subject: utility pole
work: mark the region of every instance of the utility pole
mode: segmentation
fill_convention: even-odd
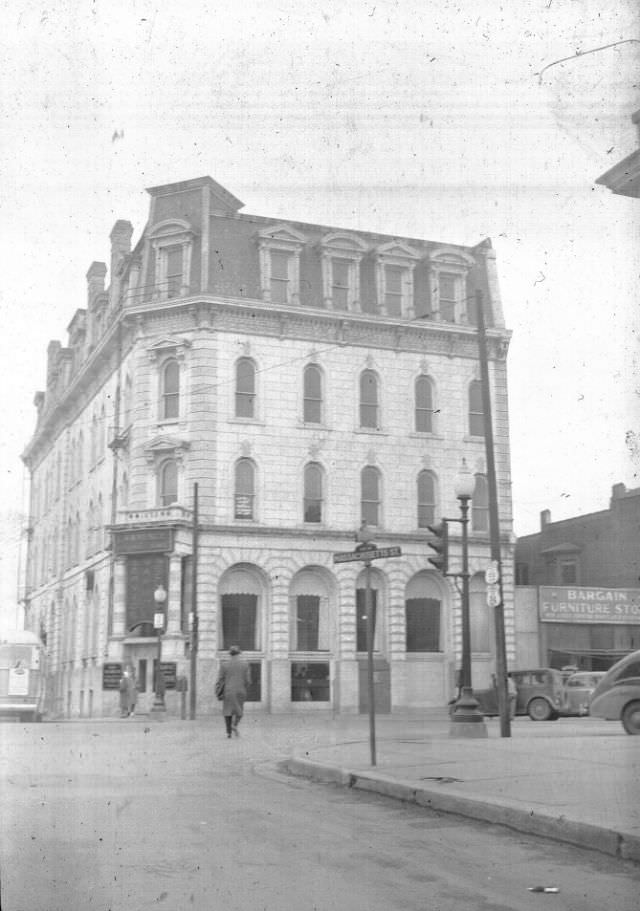
[[[196,720],[196,705],[198,630],[197,589],[198,555],[198,484],[194,482],[193,493],[193,518],[192,541],[191,619],[190,642],[190,671],[189,694],[189,720]]]
[[[507,684],[507,668],[504,617],[502,564],[496,475],[491,404],[483,295],[481,290],[477,290],[476,294],[479,354],[483,408],[485,446],[487,470],[491,559],[497,564],[499,593],[498,602],[494,609],[496,650],[496,669],[497,689],[501,737],[511,737],[510,711]]]

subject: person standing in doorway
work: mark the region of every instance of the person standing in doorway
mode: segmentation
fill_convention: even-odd
[[[137,683],[134,670],[132,669],[128,672],[127,683],[127,714],[130,716],[134,716],[137,698]]]
[[[126,717],[129,715],[130,681],[129,672],[128,668],[125,668],[122,673],[119,683],[120,711],[121,717]]]
[[[231,739],[232,733],[239,736],[238,725],[243,715],[243,708],[250,682],[250,672],[248,662],[242,657],[239,647],[234,645],[229,648],[230,659],[222,663],[216,683],[215,689],[218,699],[222,701],[222,708],[225,724],[227,737]]]

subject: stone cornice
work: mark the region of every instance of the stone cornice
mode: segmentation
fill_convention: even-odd
[[[384,348],[397,351],[444,354],[451,356],[477,358],[477,331],[474,326],[419,319],[406,320],[364,313],[339,312],[293,305],[274,305],[268,302],[211,295],[199,295],[186,299],[140,304],[126,309],[138,322],[161,317],[170,311],[186,309],[196,318],[194,328],[267,335],[312,340],[333,341],[337,344]],[[512,332],[504,329],[488,328],[489,358],[499,360],[504,360]]]

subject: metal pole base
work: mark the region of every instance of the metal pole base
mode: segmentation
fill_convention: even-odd
[[[454,711],[451,717],[449,732],[449,737],[472,738],[488,738],[488,732],[483,715],[470,687],[464,687],[460,697],[456,703]]]

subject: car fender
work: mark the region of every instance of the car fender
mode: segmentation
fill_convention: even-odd
[[[590,701],[589,711],[591,716],[600,717],[609,720],[619,720],[626,705],[635,700],[640,699],[640,688],[637,683],[623,684],[614,686]]]

